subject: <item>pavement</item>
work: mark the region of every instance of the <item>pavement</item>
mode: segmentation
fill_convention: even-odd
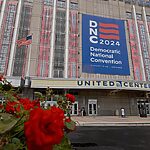
[[[145,117],[135,116],[128,116],[124,117],[118,116],[72,116],[72,120],[74,120],[75,121],[77,126],[150,126],[150,116]]]

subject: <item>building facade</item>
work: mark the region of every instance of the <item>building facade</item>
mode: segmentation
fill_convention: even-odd
[[[22,76],[25,80],[23,93],[34,99],[34,92],[39,91],[45,93],[46,88],[49,87],[53,89],[54,93],[63,94],[68,91],[76,96],[76,102],[72,108],[72,115],[79,115],[81,109],[84,107],[87,115],[119,115],[120,109],[124,107],[126,115],[150,114],[150,103],[149,99],[150,89],[150,1],[138,0],[0,0],[0,73],[4,74],[8,80],[10,80],[14,86],[18,86],[22,85]],[[20,47],[16,44],[17,40],[24,38],[32,33],[32,44],[28,45],[24,45]]]

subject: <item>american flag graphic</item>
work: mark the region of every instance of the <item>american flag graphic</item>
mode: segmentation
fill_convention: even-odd
[[[119,34],[119,28],[118,24],[110,23],[99,23],[99,38],[105,39],[110,40],[108,39],[115,40],[119,40],[120,39]]]
[[[27,37],[17,40],[16,42],[19,48],[20,47],[24,45],[26,45],[26,46],[31,44],[32,42],[32,35],[28,35]]]

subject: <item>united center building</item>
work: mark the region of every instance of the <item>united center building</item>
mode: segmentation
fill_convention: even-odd
[[[0,73],[4,74],[9,81],[16,87],[22,85],[24,86],[23,94],[28,96],[34,99],[34,94],[37,90],[44,94],[48,87],[52,89],[56,94],[73,93],[76,97],[76,101],[72,108],[72,115],[79,115],[80,110],[84,107],[87,115],[117,115],[121,108],[124,108],[126,115],[130,115],[149,114],[150,108],[149,104],[150,86],[150,2],[145,0],[68,0],[0,0]],[[17,41],[23,38],[27,39],[30,34],[32,37],[32,43],[18,46]],[[23,83],[22,76],[25,79]]]

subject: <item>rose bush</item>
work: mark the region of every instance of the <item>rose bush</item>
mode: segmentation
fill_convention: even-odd
[[[45,96],[38,92],[38,96],[37,100],[31,100],[27,98],[20,97],[17,93],[18,93],[17,89],[13,88],[11,84],[4,78],[0,74],[0,93],[4,98],[4,104],[0,104],[0,149],[7,150],[26,150],[24,149],[33,150],[71,150],[71,146],[69,141],[66,136],[67,133],[73,131],[75,128],[75,122],[71,119],[70,114],[70,109],[73,102],[75,102],[75,97],[69,93],[63,96],[57,95],[52,94],[52,91],[48,88]],[[46,108],[40,105],[41,101],[45,102],[49,97],[53,97],[57,102],[57,106],[50,106]]]
[[[66,96],[67,100],[68,100],[72,103],[76,102],[75,101],[75,96],[71,94],[66,94]]]

